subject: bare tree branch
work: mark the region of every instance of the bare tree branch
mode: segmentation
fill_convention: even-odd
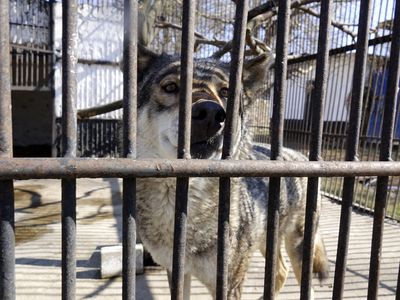
[[[246,43],[249,47],[251,51],[250,52],[246,52],[247,55],[259,55],[263,53],[269,53],[271,52],[271,48],[266,45],[265,43],[258,39],[253,36],[252,36],[251,32],[248,28],[246,31]],[[220,49],[214,53],[211,57],[215,59],[219,59],[224,55],[230,51],[232,47],[232,43],[233,42],[229,41]]]
[[[77,115],[78,119],[87,119],[91,117],[103,114],[114,111],[120,109],[122,109],[123,105],[123,100],[118,100],[104,105],[93,107],[85,109],[78,110]]]
[[[351,36],[353,40],[353,42],[357,35],[357,34],[352,31],[345,25],[335,20],[332,20],[331,22],[332,26],[336,27],[337,28],[347,34]],[[316,11],[310,8],[303,7],[299,7],[298,10],[300,10],[306,13],[315,17],[320,18],[320,14]]]
[[[155,27],[160,28],[170,28],[182,31],[182,27],[179,25],[173,23],[167,22],[163,20],[157,20],[155,23]],[[194,32],[195,37],[202,39],[207,39],[206,37],[201,34],[197,32]]]
[[[278,0],[270,0],[265,3],[258,6],[252,9],[248,13],[248,28],[252,30],[271,18],[277,14]],[[321,0],[293,0],[291,4],[291,9],[295,9],[307,4],[314,3],[319,3]]]
[[[212,40],[204,38],[205,39],[200,38],[197,38],[195,42],[195,52],[198,47],[198,46],[202,44],[206,44],[218,47],[224,47],[227,43],[228,42],[220,40],[214,39],[212,39]]]
[[[155,36],[154,24],[162,12],[163,10],[163,0],[143,0],[140,5],[139,12],[139,24],[138,28],[139,38],[139,42],[143,45],[147,46],[151,44],[154,40]]]
[[[226,43],[227,44],[215,52],[211,55],[211,58],[215,59],[219,59],[224,55],[230,51],[232,47],[232,41],[230,41]]]
[[[248,45],[255,55],[259,55],[263,53],[269,53],[271,52],[271,48],[266,45],[265,43],[251,35],[251,32],[248,28],[246,31],[246,44]]]
[[[227,42],[225,41],[219,40],[215,38],[213,39],[209,39],[203,35],[197,32],[194,33],[194,34],[196,38],[195,45],[195,52],[199,45],[203,44],[207,44],[212,45],[217,47],[221,47],[225,46]],[[182,31],[182,27],[176,24],[175,24],[161,20],[162,21],[157,21],[155,24],[156,27],[166,29],[164,28],[169,28],[178,30]]]

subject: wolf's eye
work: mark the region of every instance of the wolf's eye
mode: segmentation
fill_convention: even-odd
[[[226,98],[228,97],[228,88],[226,87],[224,87],[220,89],[219,93],[221,97]]]
[[[169,83],[162,87],[165,92],[170,93],[176,93],[178,92],[178,88],[177,84],[172,82],[173,83]]]

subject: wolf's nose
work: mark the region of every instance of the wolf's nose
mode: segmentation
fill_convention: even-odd
[[[207,100],[203,101],[199,101],[194,103],[192,107],[192,143],[201,141],[205,141],[214,136],[223,126],[226,116],[224,108],[220,105],[214,101]]]

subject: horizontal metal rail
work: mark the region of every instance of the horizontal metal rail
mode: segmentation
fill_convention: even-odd
[[[225,176],[236,177],[311,177],[315,176],[322,177],[365,176],[400,176],[400,162],[350,162],[346,161],[338,162],[325,162],[315,161],[311,162],[299,161],[260,161],[252,160],[228,161],[171,159],[167,160],[136,160],[120,158],[119,159],[65,158],[15,158],[11,159],[0,159],[0,180],[9,179],[89,178],[112,177],[187,177],[221,177]]]

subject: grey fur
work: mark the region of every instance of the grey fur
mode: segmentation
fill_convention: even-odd
[[[269,178],[232,178],[230,223],[229,286],[229,299],[240,299],[242,285],[252,253],[258,249],[265,255],[267,206]],[[163,77],[159,74],[165,71],[179,72],[179,66],[168,69],[168,65],[176,65],[177,57],[162,55],[147,61],[148,65],[139,67],[143,72],[139,85],[138,136],[138,158],[175,158],[178,108],[171,95],[165,95],[158,86]],[[209,288],[211,294],[215,296],[216,282],[217,226],[218,208],[218,178],[190,178],[185,272],[195,276]],[[144,245],[156,262],[170,270],[172,265],[173,231],[175,200],[175,178],[146,178],[137,180],[137,215],[139,232]],[[279,232],[279,240],[284,241],[297,276],[301,257],[301,247],[303,239],[306,186],[306,178],[283,178],[280,205],[281,210]],[[251,136],[246,130],[246,114],[243,114],[236,136],[234,159],[270,159],[270,148],[260,145],[253,145]],[[223,72],[228,79],[227,66],[216,61],[195,60],[194,78],[205,82],[212,77],[212,72]],[[287,266],[279,252],[277,291],[283,285],[287,274]],[[284,149],[282,160],[307,160],[304,156],[290,149]],[[245,112],[251,104],[251,91],[245,89],[244,93]],[[255,67],[265,70],[270,61],[266,59]],[[221,154],[220,146],[210,159],[218,159]],[[327,262],[323,270],[317,270],[318,273],[327,271]],[[326,255],[323,249],[323,259],[326,263]],[[260,72],[249,69],[244,72]],[[251,76],[253,82],[256,76]]]

